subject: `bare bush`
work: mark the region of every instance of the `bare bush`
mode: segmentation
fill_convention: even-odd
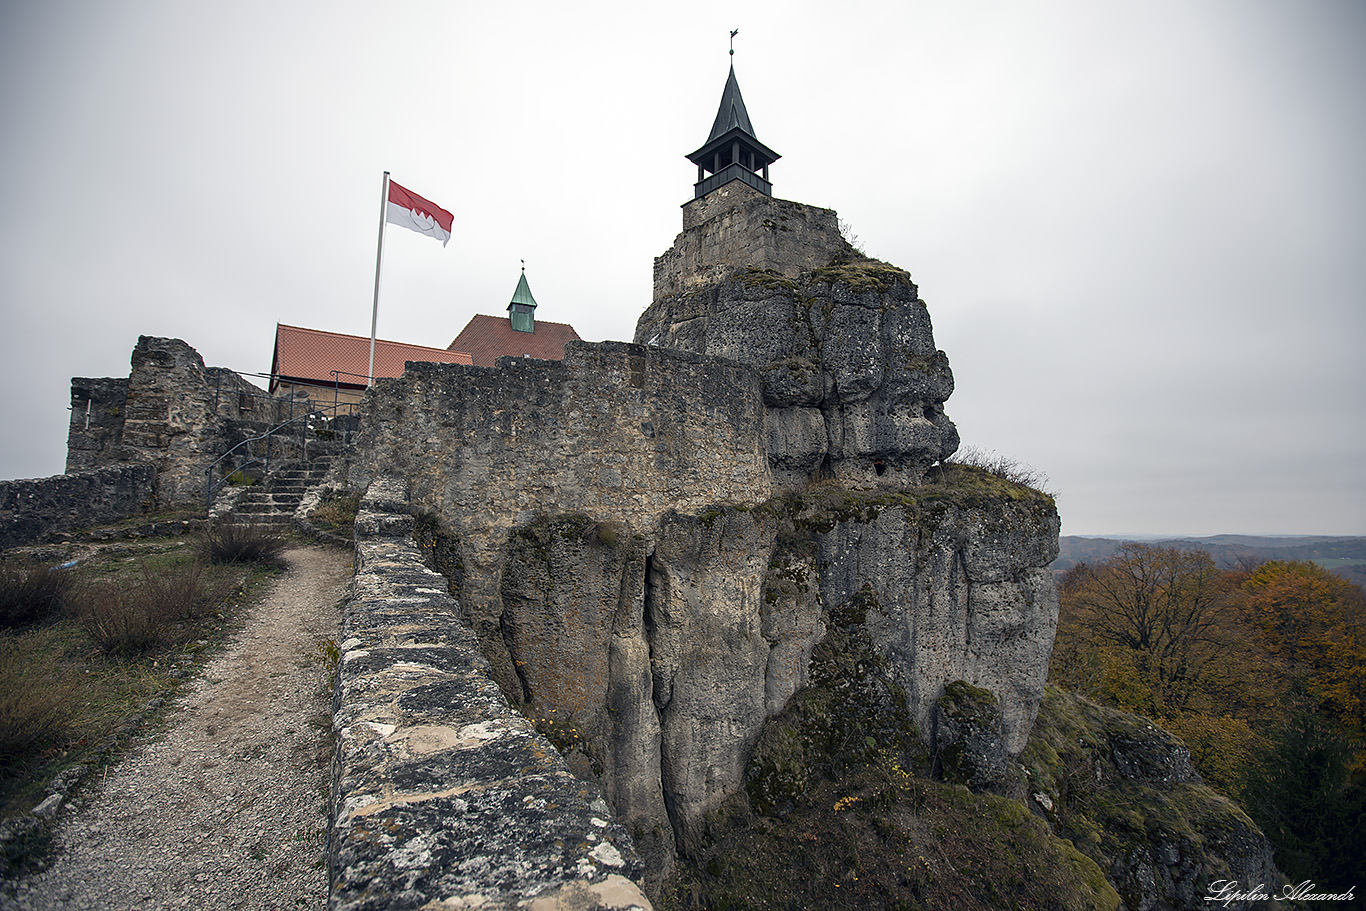
[[[358,492],[349,493],[334,491],[324,496],[317,508],[309,514],[309,518],[314,524],[326,529],[351,533],[359,507],[361,496]]]
[[[161,649],[177,642],[185,631],[184,621],[197,621],[214,610],[230,593],[231,587],[208,576],[202,563],[194,562],[155,571],[144,563],[141,579],[130,583],[122,580],[96,582],[81,588],[77,594],[74,613],[87,632],[107,653],[123,655],[136,655]]]
[[[201,545],[203,556],[212,563],[250,563],[272,566],[282,565],[286,541],[284,537],[268,528],[244,522],[223,522],[208,526],[202,534]]]
[[[71,588],[71,576],[68,570],[50,565],[31,565],[9,558],[0,563],[0,627],[14,627],[40,622],[60,613]]]

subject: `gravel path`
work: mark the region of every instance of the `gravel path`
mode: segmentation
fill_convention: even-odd
[[[103,782],[91,782],[58,828],[55,856],[48,868],[19,884],[16,904],[0,898],[0,907],[40,911],[48,909],[322,909],[328,896],[324,855],[330,697],[318,642],[337,638],[340,622],[337,606],[350,581],[350,556],[340,549],[300,547],[287,550],[288,570],[275,579],[227,650],[212,660],[167,721],[167,733],[124,759]]]

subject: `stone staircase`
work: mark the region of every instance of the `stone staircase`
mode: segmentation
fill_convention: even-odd
[[[246,488],[234,503],[229,514],[230,519],[260,526],[285,529],[291,526],[295,512],[307,492],[321,483],[332,465],[334,454],[318,454],[310,460],[287,463],[271,472],[262,483]]]

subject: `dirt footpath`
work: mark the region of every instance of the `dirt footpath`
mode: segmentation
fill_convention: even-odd
[[[274,580],[234,641],[207,665],[203,677],[190,686],[167,722],[167,731],[126,758],[101,781],[88,782],[74,809],[63,811],[50,867],[20,884],[15,905],[0,899],[0,905],[25,909],[266,909],[325,908],[327,891],[324,851],[331,700],[317,646],[339,636],[339,604],[351,579],[350,554],[337,548],[300,547],[287,550],[288,570]]]

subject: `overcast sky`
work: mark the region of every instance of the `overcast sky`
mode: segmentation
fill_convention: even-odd
[[[958,383],[947,407],[966,444],[1012,456],[1048,474],[1067,533],[1366,533],[1366,5],[1356,0],[1180,0],[894,3],[645,3],[43,1],[0,5],[0,156],[7,187],[0,210],[0,379],[0,477],[39,477],[63,471],[70,376],[125,376],[138,334],[183,337],[212,365],[268,371],[276,321],[368,336],[382,172],[456,213],[450,246],[396,228],[387,233],[379,335],[444,348],[474,313],[504,314],[524,258],[541,319],[573,323],[584,339],[628,339],[651,296],[652,259],[673,243],[696,171],[683,157],[706,140],[726,77],[728,30],[737,28],[735,68],[758,138],[784,156],[770,170],[775,196],[838,210],[871,254],[912,272]]]

